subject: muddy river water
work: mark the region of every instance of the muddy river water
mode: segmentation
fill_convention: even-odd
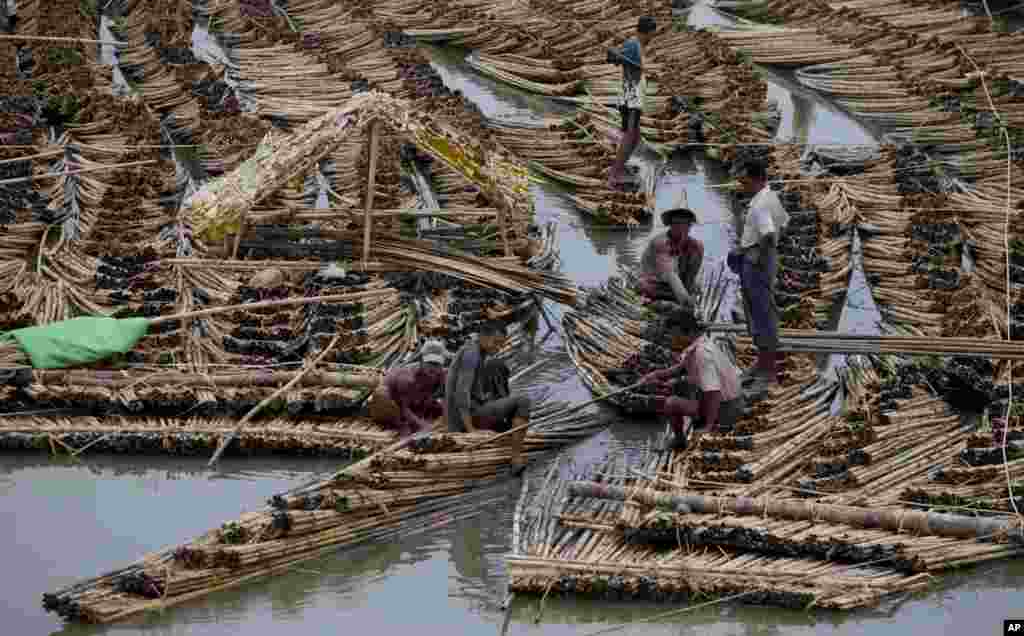
[[[516,599],[506,613],[499,608],[507,595],[503,559],[510,547],[512,513],[521,483],[513,480],[480,494],[480,512],[446,525],[410,531],[393,540],[339,553],[268,579],[114,627],[64,626],[40,608],[41,593],[135,560],[143,553],[179,542],[261,505],[268,496],[338,467],[320,460],[225,459],[219,473],[207,471],[204,460],[86,456],[75,464],[39,456],[0,456],[0,633],[21,636],[40,634],[319,634],[359,633],[394,634],[589,634],[632,622],[615,633],[651,635],[712,634],[905,634],[910,628],[926,633],[997,634],[1003,619],[1020,612],[1024,563],[1012,562],[945,575],[928,594],[896,600],[880,608],[843,614],[818,611],[802,612],[721,604],[666,616],[671,606],[548,599],[540,616],[536,599]],[[554,186],[533,186],[540,219],[560,221],[562,269],[581,286],[599,285],[621,265],[635,265],[652,229],[629,234],[590,227]],[[718,165],[699,157],[680,157],[661,168],[652,155],[634,159],[645,170],[662,169],[657,191],[659,211],[675,205],[684,194],[701,219],[693,233],[704,242],[710,265],[717,267],[736,238],[736,216],[724,192],[709,187],[727,179]],[[872,144],[876,136],[833,106],[777,75],[769,74],[769,98],[777,100],[783,115],[778,138],[809,144]],[[527,122],[561,107],[472,74],[450,53],[438,52],[434,63],[448,85],[475,101],[488,116]],[[560,454],[580,466],[640,445],[661,429],[656,423],[617,419],[602,433]],[[562,399],[585,400],[589,395],[577,379],[556,335],[545,342],[538,354],[549,359],[524,389],[556,391]],[[840,320],[844,330],[872,330],[875,313],[862,277],[855,276]],[[699,6],[690,19],[705,24],[721,18]],[[538,479],[545,466],[534,466],[525,478]]]

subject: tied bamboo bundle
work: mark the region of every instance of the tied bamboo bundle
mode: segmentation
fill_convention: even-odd
[[[44,598],[45,607],[68,619],[107,623],[121,620],[153,606],[153,597],[125,585],[121,581],[147,581],[162,591],[161,605],[170,606],[279,571],[324,553],[399,531],[413,520],[464,501],[468,491],[479,491],[506,474],[511,450],[505,445],[470,452],[466,450],[488,439],[485,433],[466,434],[419,434],[399,441],[325,479],[319,479],[276,496],[264,511],[247,514],[180,546],[152,553],[131,566],[71,586]],[[592,412],[568,409],[562,403],[545,402],[535,405],[524,449],[529,458],[588,436],[606,424]]]

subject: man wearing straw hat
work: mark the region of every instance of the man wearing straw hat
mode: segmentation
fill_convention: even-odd
[[[658,411],[670,418],[674,438],[670,443],[671,448],[685,449],[691,430],[732,430],[745,408],[745,401],[740,387],[738,370],[726,352],[706,335],[706,327],[692,311],[680,310],[663,319],[657,330],[664,345],[676,352],[678,363],[669,368],[649,373],[639,380],[648,386],[657,387],[681,380],[692,388],[693,399],[678,397],[659,398]],[[685,425],[689,417],[691,426]]]
[[[778,196],[768,184],[766,167],[763,163],[754,162],[747,165],[745,178],[741,179],[747,194],[754,194],[745,216],[739,250],[731,252],[728,257],[728,267],[740,277],[742,296],[746,310],[748,327],[758,351],[755,367],[745,372],[741,380],[751,394],[762,393],[777,384],[778,314],[775,298],[778,269],[777,247],[779,238],[789,221],[789,217]]]
[[[511,464],[517,475],[526,467],[521,452],[533,402],[527,395],[512,395],[509,386],[510,373],[504,361],[492,357],[504,346],[507,339],[506,327],[499,322],[484,323],[477,338],[469,340],[456,354],[449,369],[446,387],[446,395],[448,430],[452,432],[474,432],[478,430],[489,430],[500,433],[516,428],[518,432],[510,434]]]
[[[643,16],[638,19],[636,36],[626,40],[621,51],[611,48],[607,53],[607,62],[623,66],[623,75],[619,100],[619,108],[621,119],[622,135],[618,154],[609,172],[608,187],[614,189],[623,181],[626,164],[640,142],[640,119],[643,111],[646,94],[646,81],[643,65],[643,50],[653,36],[657,26],[655,18],[651,16]]]
[[[703,243],[690,236],[690,229],[696,221],[695,212],[685,208],[676,208],[662,212],[661,219],[668,230],[652,239],[646,247],[641,259],[641,272],[639,287],[642,294],[650,299],[674,301],[685,307],[693,307],[697,276],[702,264],[704,253]]]
[[[370,417],[381,426],[397,430],[401,437],[417,432],[432,430],[434,421],[444,415],[444,405],[435,396],[445,384],[446,374],[447,351],[442,343],[436,340],[429,340],[420,348],[421,359],[418,365],[401,367],[391,370],[373,394],[368,405]]]

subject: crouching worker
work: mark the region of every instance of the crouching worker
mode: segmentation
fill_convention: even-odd
[[[492,357],[505,345],[507,334],[505,327],[497,323],[484,325],[477,339],[471,339],[456,353],[448,372],[446,390],[448,430],[452,432],[473,432],[479,430],[489,430],[499,433],[521,427],[520,431],[509,435],[508,442],[512,453],[511,464],[515,474],[521,473],[526,466],[522,454],[522,444],[530,418],[531,400],[526,395],[512,395],[509,386],[509,371],[505,363]]]
[[[690,231],[696,220],[696,214],[685,207],[665,211],[661,216],[663,224],[669,229],[664,233],[655,236],[647,245],[641,259],[640,292],[649,299],[675,302],[684,307],[692,307],[695,302],[697,276],[701,268],[704,254],[703,243],[690,236]]]
[[[665,346],[670,347],[677,356],[677,364],[669,368],[647,374],[640,380],[646,384],[656,386],[681,380],[691,387],[694,400],[671,396],[659,404],[659,411],[670,418],[674,438],[670,444],[671,448],[685,449],[690,433],[694,430],[708,431],[731,430],[746,408],[740,388],[739,371],[725,352],[705,334],[705,328],[692,312],[682,310],[668,317],[661,324],[661,337]],[[686,417],[690,417],[690,427],[686,426]]]
[[[391,370],[377,388],[368,405],[371,418],[382,427],[398,431],[400,436],[432,430],[435,421],[444,416],[444,405],[437,395],[444,386],[446,377],[446,349],[440,341],[430,340],[422,346],[420,363]]]

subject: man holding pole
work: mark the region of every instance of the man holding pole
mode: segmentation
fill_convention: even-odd
[[[643,16],[638,19],[637,36],[627,39],[621,50],[611,49],[607,52],[607,63],[623,66],[623,74],[619,104],[621,118],[622,136],[617,156],[609,172],[607,187],[614,189],[623,181],[626,164],[640,142],[640,122],[646,95],[646,81],[643,64],[643,50],[653,36],[657,27],[655,18],[651,16]]]
[[[532,405],[530,398],[522,394],[512,395],[509,386],[510,373],[505,363],[493,357],[504,345],[507,339],[506,328],[502,323],[486,323],[476,339],[471,339],[456,353],[448,372],[446,390],[448,430],[452,432],[473,432],[477,430],[489,430],[499,433],[517,430],[508,435],[512,454],[511,464],[517,475],[526,467],[522,454],[522,443],[527,433]]]
[[[789,217],[778,196],[768,184],[766,168],[762,163],[748,164],[744,184],[746,192],[754,195],[746,213],[739,250],[731,252],[728,257],[728,267],[740,277],[742,295],[747,315],[748,328],[758,350],[756,366],[744,373],[741,379],[749,394],[755,395],[766,391],[777,384],[778,312],[775,300],[775,292],[778,273],[777,247],[779,238],[789,221]]]

